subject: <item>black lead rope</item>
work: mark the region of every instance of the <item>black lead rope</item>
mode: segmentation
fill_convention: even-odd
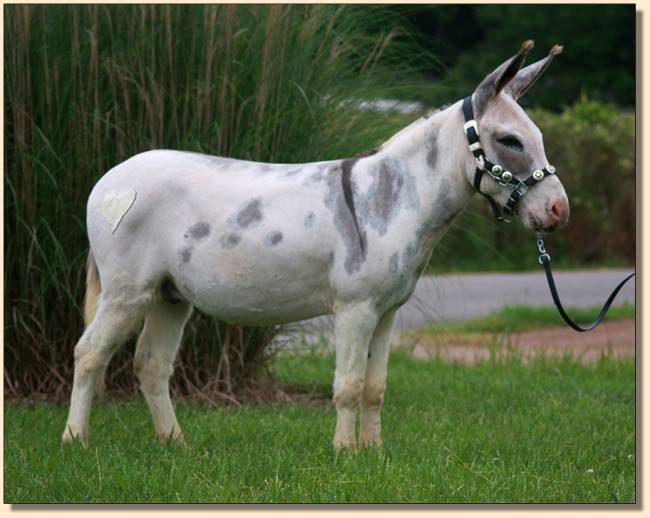
[[[590,331],[599,325],[604,319],[615,297],[626,282],[630,279],[635,276],[635,273],[630,274],[615,288],[601,309],[595,320],[586,327],[581,327],[574,322],[566,313],[560,301],[556,286],[553,278],[551,266],[551,257],[545,249],[543,240],[541,234],[537,234],[537,243],[539,254],[538,260],[544,267],[550,291],[554,302],[560,314],[566,323],[572,328],[577,331],[582,332]]]

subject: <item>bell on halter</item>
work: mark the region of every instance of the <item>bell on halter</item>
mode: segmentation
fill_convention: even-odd
[[[544,177],[544,172],[538,169],[533,172],[533,178],[537,181],[541,181]]]
[[[492,173],[496,176],[500,176],[502,174],[503,170],[503,168],[499,165],[494,165],[492,169]]]
[[[509,171],[504,171],[501,176],[502,180],[506,181],[507,182],[511,180],[513,176],[511,172]]]

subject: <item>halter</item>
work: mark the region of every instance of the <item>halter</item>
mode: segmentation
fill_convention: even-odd
[[[542,169],[535,170],[530,176],[523,180],[516,178],[511,172],[506,170],[501,166],[488,160],[480,144],[478,125],[474,117],[472,103],[472,96],[470,95],[463,100],[463,111],[465,120],[464,129],[468,142],[469,148],[473,155],[477,164],[474,179],[474,189],[488,200],[497,221],[511,222],[509,218],[516,214],[516,205],[518,201],[529,189],[532,185],[541,181],[546,177],[555,173],[555,169],[552,165],[548,165]],[[480,185],[484,172],[500,185],[512,191],[509,198],[504,206],[500,208],[497,202],[487,193],[481,191]]]

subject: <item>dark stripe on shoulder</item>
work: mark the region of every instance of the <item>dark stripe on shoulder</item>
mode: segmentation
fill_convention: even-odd
[[[355,209],[351,183],[351,174],[353,166],[357,162],[358,158],[344,159],[341,164],[342,172],[342,187],[346,204],[352,216],[357,234],[358,235],[360,247],[363,254],[365,255],[365,244],[362,236],[360,230]]]

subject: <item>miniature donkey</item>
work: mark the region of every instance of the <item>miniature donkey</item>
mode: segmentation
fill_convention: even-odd
[[[380,411],[386,386],[390,337],[397,309],[409,299],[437,241],[473,197],[478,145],[467,146],[467,128],[473,125],[484,152],[515,178],[549,169],[540,132],[516,101],[537,79],[561,48],[555,45],[547,57],[523,69],[522,64],[533,43],[527,40],[513,57],[501,64],[478,85],[469,103],[476,122],[465,123],[462,101],[423,117],[395,135],[369,156],[301,164],[258,163],[180,151],[154,150],[136,155],[107,172],[94,187],[87,203],[87,225],[91,251],[88,258],[85,330],[75,349],[75,367],[70,409],[62,440],[87,442],[91,404],[97,381],[116,349],[144,323],[136,347],[134,367],[160,439],[183,439],[169,394],[169,380],[184,327],[194,307],[223,321],[252,326],[282,324],[333,313],[336,360],[333,400],[338,414],[333,443],[336,450],[356,448],[355,417],[360,406],[359,444],[380,446]],[[551,175],[520,199],[519,210],[524,225],[534,231],[551,231],[567,221],[569,210],[566,194],[556,175]],[[478,183],[479,190],[503,206],[510,191],[486,174]]]

